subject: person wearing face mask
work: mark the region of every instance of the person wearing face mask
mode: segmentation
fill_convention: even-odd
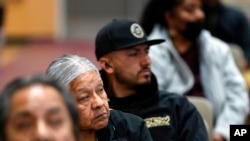
[[[207,98],[211,103],[213,107],[214,117],[214,127],[213,140],[216,141],[229,140],[229,124],[244,124],[246,118],[249,112],[249,99],[245,82],[234,62],[228,45],[222,41],[214,37],[207,31],[203,29],[204,14],[201,8],[202,5],[200,0],[150,0],[143,12],[141,19],[141,24],[147,34],[149,34],[149,39],[156,39],[161,38],[167,40],[163,43],[152,47],[149,52],[152,62],[152,70],[157,78],[159,89],[163,91],[172,92],[186,96],[197,96]]]

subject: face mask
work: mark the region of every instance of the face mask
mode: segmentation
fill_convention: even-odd
[[[186,30],[183,31],[183,34],[186,39],[192,40],[192,41],[197,39],[199,36],[204,26],[203,21],[197,21],[195,22],[190,22],[186,24]]]

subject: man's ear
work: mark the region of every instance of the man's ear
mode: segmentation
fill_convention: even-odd
[[[101,58],[100,57],[99,62],[101,69],[103,69],[106,73],[111,74],[115,71],[114,70],[112,64],[109,60],[108,58]]]

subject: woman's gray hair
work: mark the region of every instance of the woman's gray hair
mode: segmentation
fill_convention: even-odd
[[[66,54],[58,58],[52,62],[49,66],[46,71],[46,74],[50,77],[52,77],[60,82],[65,85],[69,85],[74,79],[83,74],[90,71],[96,71],[99,75],[99,72],[96,66],[90,61],[86,58],[75,55]]]

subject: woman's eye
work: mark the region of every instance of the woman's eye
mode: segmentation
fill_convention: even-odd
[[[104,90],[104,88],[102,88],[98,89],[98,93],[97,91],[98,94],[102,94]]]
[[[187,12],[192,13],[195,11],[195,8],[191,7],[187,7],[185,8]]]
[[[89,96],[83,96],[85,97],[81,97],[79,100],[84,102],[88,100],[89,98]]]
[[[60,118],[54,118],[56,119],[51,119],[49,123],[50,123],[51,126],[56,127],[60,126],[63,122],[64,121]]]
[[[17,124],[17,128],[20,130],[26,130],[32,127],[32,123],[30,122],[24,121],[26,122],[22,122]]]

